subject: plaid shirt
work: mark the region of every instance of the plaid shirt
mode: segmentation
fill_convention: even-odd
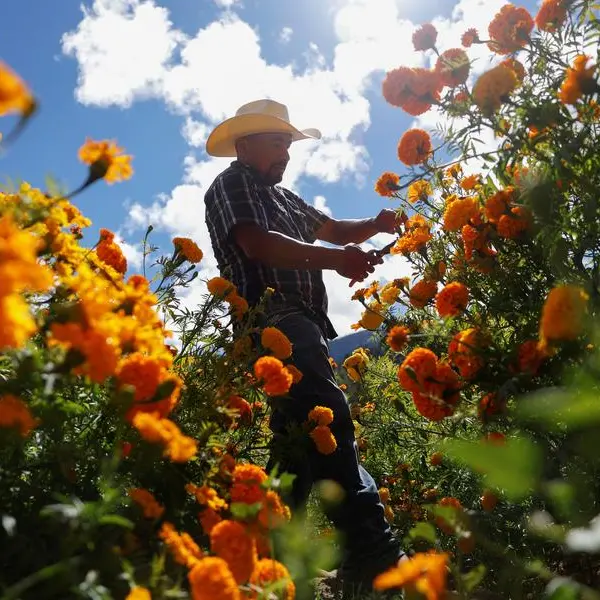
[[[299,303],[328,321],[326,317],[328,302],[321,270],[296,270],[276,268],[248,259],[243,251],[235,242],[230,234],[233,227],[238,224],[247,223],[258,225],[266,231],[276,231],[294,239],[309,243],[315,243],[315,233],[329,217],[284,187],[265,185],[257,171],[235,160],[226,170],[219,174],[205,195],[206,221],[220,273],[231,280],[251,305],[256,303],[268,287],[275,289],[274,299],[287,303]]]

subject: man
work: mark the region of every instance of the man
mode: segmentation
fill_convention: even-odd
[[[373,479],[359,463],[352,420],[345,396],[338,386],[330,363],[327,340],[337,335],[327,315],[327,296],[322,275],[324,269],[334,270],[351,282],[364,280],[382,260],[376,253],[366,253],[356,245],[381,232],[394,233],[396,225],[396,213],[385,209],[374,218],[355,220],[337,220],[310,206],[290,191],[276,185],[281,181],[288,162],[290,143],[303,139],[321,137],[318,130],[298,130],[290,124],[286,106],[270,100],[259,100],[242,106],[233,117],[218,125],[208,138],[206,148],[209,155],[238,157],[215,180],[205,195],[206,219],[216,259],[223,276],[228,276],[251,305],[257,302],[269,286],[275,290],[265,324],[278,327],[293,343],[292,360],[304,377],[290,389],[291,399],[273,411],[271,422],[275,442],[271,465],[278,463],[281,469],[296,475],[290,502],[293,508],[303,508],[314,482],[333,479],[343,488],[345,498],[328,514],[345,541],[344,555],[338,574],[345,583],[370,587],[373,577],[397,562],[402,553],[384,517],[384,510]],[[283,444],[288,427],[306,422],[308,412],[317,404],[333,409],[334,419],[331,428],[339,446],[333,454],[325,456],[312,449],[308,458],[297,456]],[[338,247],[313,245],[317,239]]]

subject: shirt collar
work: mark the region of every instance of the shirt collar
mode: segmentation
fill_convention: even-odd
[[[238,158],[231,163],[231,168],[243,170],[250,174],[254,178],[257,183],[266,187],[274,187],[267,183],[266,183],[262,175],[255,169],[249,165],[241,162]]]

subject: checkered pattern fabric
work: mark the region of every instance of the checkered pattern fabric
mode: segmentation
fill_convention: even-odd
[[[314,207],[309,205],[294,193],[282,187],[263,184],[257,171],[235,160],[226,170],[219,174],[205,195],[206,221],[218,266],[222,275],[232,281],[251,305],[257,302],[268,286],[275,290],[275,298],[282,301],[299,302],[320,313],[327,314],[327,297],[321,270],[294,270],[274,268],[248,259],[242,250],[235,242],[231,234],[233,227],[238,224],[251,223],[259,226],[267,231],[275,231],[300,241],[312,243],[316,240],[315,233],[329,217]]]

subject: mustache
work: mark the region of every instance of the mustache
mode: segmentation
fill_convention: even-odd
[[[287,161],[282,161],[284,162],[281,162],[273,164],[271,168],[279,168],[279,167],[284,169],[286,168],[288,163]]]

